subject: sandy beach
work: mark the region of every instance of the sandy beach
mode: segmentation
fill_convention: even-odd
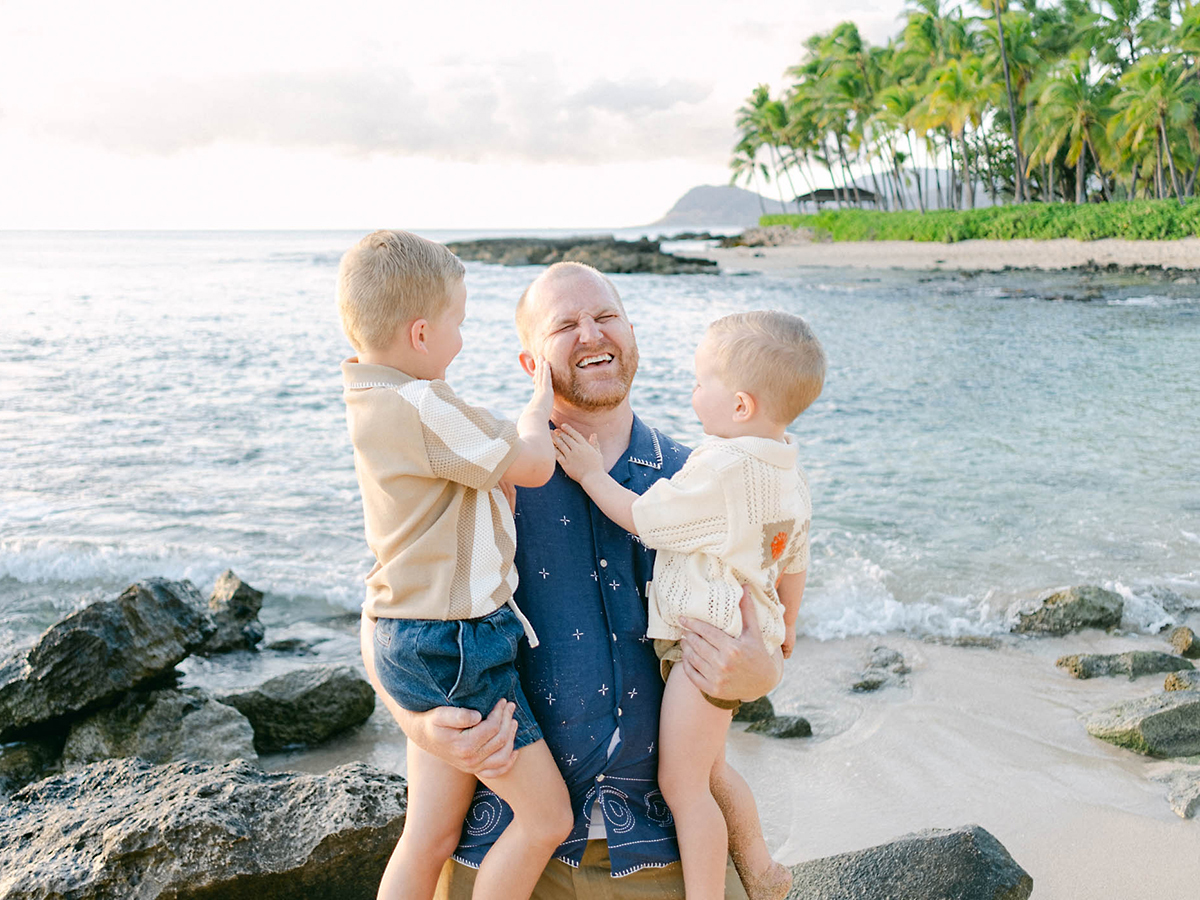
[[[728,758],[750,782],[758,801],[768,842],[777,858],[789,864],[880,844],[916,830],[978,824],[996,836],[1034,879],[1034,897],[1046,900],[1117,896],[1139,900],[1171,900],[1191,896],[1200,880],[1200,820],[1182,820],[1168,805],[1165,786],[1150,778],[1173,765],[1111,746],[1088,735],[1079,716],[1114,703],[1162,691],[1163,676],[1075,680],[1053,664],[1061,654],[1169,649],[1164,638],[1135,634],[1109,635],[1095,630],[1061,638],[1002,638],[995,647],[953,646],[894,634],[824,641],[802,638],[772,699],[779,714],[802,714],[813,724],[813,738],[780,741],[747,732],[736,724],[728,742]],[[389,770],[403,772],[403,737],[381,707],[363,728],[314,750],[264,758],[265,767],[323,772],[334,765],[359,759]],[[912,668],[906,683],[863,695],[849,690],[874,647],[884,645],[900,652]]]
[[[973,240],[947,244],[941,243],[901,241],[805,243],[778,247],[759,247],[715,248],[687,254],[715,260],[725,272],[768,271],[781,274],[788,269],[822,267],[883,269],[892,268],[923,270],[999,270],[1007,267],[1025,269],[1058,270],[1087,265],[1149,266],[1200,271],[1200,237],[1166,241],[1132,241],[1108,239],[1087,242],[1070,239],[989,241]]]

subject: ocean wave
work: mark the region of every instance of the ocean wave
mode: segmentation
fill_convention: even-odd
[[[1160,308],[1195,304],[1200,301],[1196,298],[1190,297],[1178,297],[1166,295],[1148,295],[1134,297],[1110,299],[1106,302],[1108,306],[1123,306]]]

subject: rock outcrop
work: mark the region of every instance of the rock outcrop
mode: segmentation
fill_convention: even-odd
[[[1176,766],[1151,778],[1167,786],[1167,799],[1174,811],[1183,819],[1193,818],[1200,809],[1200,764]],[[1191,762],[1200,763],[1200,757]]]
[[[644,239],[637,241],[619,241],[610,236],[559,239],[519,238],[504,238],[451,242],[446,246],[463,260],[478,261],[508,266],[547,265],[562,261],[582,262],[608,273],[700,274],[714,274],[718,271],[716,263],[709,260],[680,257],[665,253],[660,249],[660,242]]]
[[[236,759],[257,760],[252,726],[244,715],[232,707],[219,703],[200,689],[168,690],[127,693],[117,705],[100,711],[74,724],[63,747],[62,763],[69,768],[105,759],[135,757],[154,763],[185,761],[223,763]]]
[[[1080,679],[1123,675],[1132,680],[1144,675],[1193,670],[1195,666],[1187,660],[1170,654],[1152,651],[1131,651],[1119,654],[1089,654],[1062,656],[1056,662],[1056,666],[1063,669],[1073,676]]]
[[[1185,626],[1174,629],[1168,638],[1172,646],[1179,655],[1189,659],[1200,659],[1200,642],[1191,628]]]
[[[263,638],[266,629],[258,619],[258,614],[262,607],[263,593],[248,585],[227,568],[218,578],[208,602],[208,610],[217,629],[195,652],[207,655],[238,650],[254,649]]]
[[[376,696],[369,683],[357,670],[349,666],[322,665],[299,669],[266,681],[254,690],[218,696],[219,701],[235,708],[249,719],[254,731],[254,747],[261,753],[278,751],[286,747],[319,743],[342,731],[366,721],[374,710]]]
[[[773,247],[812,243],[817,237],[816,229],[805,227],[794,227],[786,225],[769,226],[748,228],[738,235],[723,239],[721,243],[721,247]]]
[[[756,700],[743,702],[733,716],[733,722],[754,722],[772,719],[775,715],[773,705],[768,697],[764,696]]]
[[[215,628],[205,610],[203,600],[189,582],[173,582],[155,578],[132,585],[115,600],[98,602],[71,614],[44,632],[33,646],[0,662],[0,742],[58,724],[62,717],[95,708],[123,692],[163,676],[210,636]]]
[[[800,716],[784,715],[756,721],[751,723],[746,730],[754,733],[777,738],[796,738],[812,736],[812,728],[808,720]]]
[[[1026,900],[1033,890],[1032,877],[1019,866],[999,841],[982,827],[972,825],[956,829],[920,831],[872,848],[809,861],[792,867],[793,885],[787,897],[796,900],[943,900]]]
[[[863,671],[851,686],[852,690],[859,693],[875,691],[888,684],[906,684],[906,676],[911,670],[901,653],[885,646],[877,646],[873,650]]]
[[[108,900],[167,900],[368,900],[375,897],[380,876],[404,824],[406,805],[405,779],[356,763],[340,767],[323,776],[292,773],[269,774],[242,760],[222,766],[188,763],[156,766],[137,760],[108,760],[30,785],[0,804],[0,893],[4,900]]]
[[[30,783],[57,771],[62,748],[62,739],[49,738],[0,746],[0,797],[7,795]]]
[[[1164,689],[1167,691],[1180,691],[1185,690],[1196,691],[1200,691],[1200,671],[1193,670],[1172,673],[1165,678]]]
[[[1038,633],[1062,635],[1084,628],[1094,628],[1107,629],[1119,626],[1123,612],[1124,602],[1120,595],[1096,586],[1079,586],[1058,591],[1043,599],[1038,609],[1028,613],[1021,613],[1013,631],[1019,633]]]
[[[1176,757],[1200,754],[1200,691],[1175,691],[1124,702],[1086,716],[1086,728],[1090,735],[1113,744],[1146,755],[1160,757]]]

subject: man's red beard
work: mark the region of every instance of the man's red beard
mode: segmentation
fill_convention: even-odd
[[[556,367],[552,372],[552,384],[555,395],[576,408],[587,411],[602,411],[615,408],[627,397],[638,363],[638,352],[635,345],[623,353],[614,345],[608,345],[580,354],[565,373]],[[604,382],[589,384],[586,379],[586,371],[575,367],[578,360],[601,353],[610,353],[614,358],[609,365],[616,368]]]

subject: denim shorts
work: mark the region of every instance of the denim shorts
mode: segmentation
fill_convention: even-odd
[[[378,618],[374,632],[376,672],[382,685],[403,709],[420,713],[436,707],[447,706],[475,709],[485,717],[502,697],[515,703],[518,728],[514,743],[514,750],[543,738],[519,682],[515,665],[518,644],[523,634],[523,626],[507,605],[480,619],[445,620]]]

